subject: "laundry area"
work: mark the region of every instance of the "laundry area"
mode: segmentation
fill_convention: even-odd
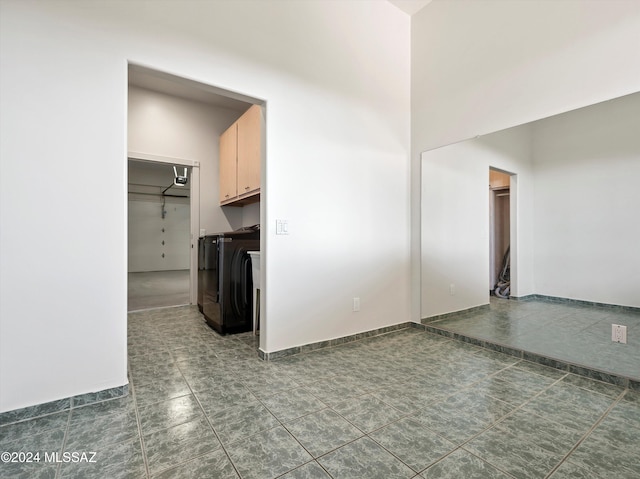
[[[141,66],[129,65],[128,141],[128,312],[196,304],[209,325],[220,334],[249,331],[257,328],[258,292],[252,277],[260,257],[260,194],[264,123],[263,107],[252,99]]]

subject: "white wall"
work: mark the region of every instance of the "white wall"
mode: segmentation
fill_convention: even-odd
[[[243,225],[241,208],[219,208],[219,135],[231,125],[242,113],[137,87],[130,85],[128,93],[128,150],[136,153],[198,161],[200,165],[200,228],[212,233],[233,230]]]
[[[507,2],[500,0],[433,1],[412,18],[412,141],[416,151],[422,151],[453,142],[496,131],[634,92],[640,90],[640,4],[637,0],[604,1],[565,0],[558,2],[531,1]]]
[[[531,160],[531,127],[523,126],[422,153],[421,251],[421,317],[423,318],[488,304],[490,268],[489,168],[494,167],[514,174],[511,190],[512,230],[512,295],[521,296],[533,293],[533,174]],[[454,284],[454,295],[449,287]]]
[[[540,294],[606,303],[640,307],[640,189],[638,185],[640,178],[640,94],[634,94],[534,123],[533,157],[535,164],[535,290]]]
[[[518,174],[511,189],[512,223],[511,262],[512,296],[537,294],[619,305],[640,306],[640,223],[634,220],[640,210],[640,191],[636,185],[640,176],[640,138],[637,120],[640,116],[640,92],[485,136],[428,151],[422,154],[422,318],[465,309],[487,303],[488,251],[488,165]],[[453,283],[457,293],[452,297],[448,286]]]
[[[500,0],[446,0],[432,2],[412,17],[412,92],[412,256],[414,265],[420,265],[420,153],[440,146],[529,122],[640,90],[640,3],[635,0],[598,0],[530,1],[508,2]],[[419,268],[415,267],[412,273],[414,318],[419,308]]]
[[[260,203],[254,203],[249,205],[245,205],[241,210],[242,214],[242,226],[250,226],[260,224]],[[229,209],[229,207],[224,209]]]
[[[267,352],[398,323],[409,320],[409,86],[410,18],[388,2],[190,2],[135,2],[1,1],[0,48],[1,205],[0,412],[126,383],[126,240],[127,68],[128,61],[267,100],[267,151],[262,218],[265,268],[263,310],[267,323],[260,345]],[[275,218],[289,219],[291,235],[275,237]],[[351,297],[362,297],[362,311],[351,313]],[[43,236],[50,254],[40,254]],[[86,195],[86,184],[92,185],[92,195]]]

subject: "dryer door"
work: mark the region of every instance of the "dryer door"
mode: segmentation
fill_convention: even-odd
[[[252,313],[252,303],[251,299],[252,291],[251,263],[247,248],[242,245],[234,249],[233,256],[231,260],[231,279],[230,286],[231,300],[229,305],[232,310],[235,317],[242,323],[251,323]]]
[[[220,332],[220,325],[221,321],[220,314],[220,303],[219,278],[220,274],[219,255],[219,236],[206,236],[204,243],[204,258],[203,283],[203,313],[208,324]]]
[[[225,271],[227,275],[225,279],[223,303],[223,327],[226,332],[235,332],[250,331],[252,323],[252,291],[251,262],[248,253],[255,240],[239,240],[234,238],[231,244],[225,244]]]

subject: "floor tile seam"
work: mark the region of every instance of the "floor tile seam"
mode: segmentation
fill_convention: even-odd
[[[578,440],[567,454],[565,454],[555,467],[545,476],[545,479],[550,477],[566,460],[567,462],[569,458],[578,448],[591,434],[602,422],[606,418],[610,412],[622,399],[626,393],[626,389],[619,394],[619,395],[610,405],[607,409],[583,435]]]
[[[613,388],[615,387],[619,388],[623,391],[629,390],[629,388],[620,386],[610,383],[602,381],[595,379],[585,377],[568,371],[564,378],[565,379],[574,376],[590,381],[591,381],[609,386]],[[577,384],[567,383],[569,385],[580,389],[587,392],[592,393],[610,400],[615,400],[617,397],[608,396],[607,394],[578,385]]]
[[[408,417],[410,417],[415,413],[404,413],[395,408],[392,408],[402,414],[402,416],[371,431],[367,432],[357,425],[351,420],[341,413],[334,408],[334,406],[328,406],[332,411],[342,419],[348,423],[362,433],[362,437],[366,436],[397,422]],[[380,399],[379,400],[387,406],[391,406],[388,403]]]
[[[361,393],[340,400],[334,403],[333,402],[329,403],[326,399],[324,401],[322,398],[312,391],[309,392],[313,395],[313,396],[324,404],[328,407],[332,409],[337,405],[344,401],[353,400],[353,399],[362,397],[367,395],[374,394],[370,391],[365,391]]]
[[[39,419],[61,413],[69,413],[71,410],[71,405],[68,406],[70,407],[66,407],[60,410],[53,411],[42,414],[37,416],[33,416],[27,417],[8,423],[0,425],[0,433],[4,427],[11,426],[19,424],[28,422],[34,420]],[[29,407],[38,407],[37,403],[36,405],[32,406],[26,406]],[[8,413],[13,411],[5,411]],[[0,415],[3,414],[5,413],[0,413]]]
[[[460,447],[463,447],[470,442],[482,434],[495,427],[507,419],[512,416],[517,412],[524,409],[524,406],[534,399],[540,395],[549,388],[561,380],[561,378],[533,396],[528,400],[518,406],[514,407],[514,409],[505,414],[498,419],[489,423],[486,427],[479,432],[460,444]],[[534,413],[537,417],[542,417],[538,415]],[[527,441],[525,438],[525,441],[529,442],[531,441]]]
[[[371,434],[386,427],[391,424],[388,424],[380,428],[365,435],[372,441],[407,467],[416,474],[419,475],[427,469],[445,457],[451,454],[456,450],[460,448],[460,446],[457,446],[452,442],[436,433],[435,433],[438,437],[443,439],[449,443],[453,445],[453,449],[441,457],[440,456],[437,460],[430,463],[425,467],[421,469],[417,470],[413,467],[408,464],[402,459],[397,455],[381,443],[376,440]],[[429,432],[433,432],[430,428]]]
[[[137,401],[136,388],[134,383],[130,383],[130,393],[134,402],[134,407],[137,427],[143,462],[145,469],[147,478],[151,478],[146,450],[144,439],[139,409]],[[128,368],[130,375],[131,373],[130,364]]]
[[[473,456],[484,463],[489,465],[504,474],[510,478],[517,479],[512,474],[504,470],[499,466],[490,462],[486,459],[479,456],[475,453],[463,447],[464,444],[460,444],[455,449],[439,459],[437,461],[426,468],[419,473],[420,474],[424,473],[427,469],[442,461],[455,452],[461,450],[468,454]]]
[[[518,477],[504,469],[504,468],[498,465],[491,462],[486,458],[481,457],[475,452],[465,447],[463,447],[467,444],[459,446],[465,452],[472,455],[477,458],[488,464],[502,473],[511,478],[515,479]],[[549,476],[544,476],[547,477]]]
[[[609,372],[593,367],[581,365],[564,359],[560,359],[546,353],[542,353],[531,351],[526,351],[518,347],[504,344],[484,338],[463,334],[457,331],[443,328],[439,328],[448,333],[454,334],[471,339],[475,341],[480,341],[490,343],[500,347],[504,347],[518,351],[522,354],[526,353],[539,356],[564,364],[568,367],[575,367],[589,370],[611,376],[618,377],[627,381],[635,379],[619,374],[620,373]],[[467,342],[451,337],[450,340],[455,340],[466,343]],[[513,356],[525,360],[526,360],[523,356]],[[492,351],[494,350],[490,348],[484,348]],[[590,379],[588,376],[581,376]],[[474,346],[483,347],[474,344]],[[542,363],[533,363],[543,365]],[[563,371],[565,370],[557,369],[559,371]]]
[[[24,440],[29,439],[37,435],[45,433],[49,431],[56,430],[62,430],[66,431],[68,427],[69,416],[67,416],[64,426],[52,427],[48,427],[43,429],[39,429],[33,432],[29,432],[28,434],[12,440],[4,442],[0,441],[0,446],[5,443],[11,443]],[[67,413],[65,414],[69,415],[70,410],[58,411],[58,412],[32,418],[25,419],[17,422],[7,424],[0,427],[0,432],[2,432],[3,428],[29,422],[30,421],[43,418],[55,414]]]
[[[496,380],[508,383],[513,385],[517,387],[522,387],[519,383],[512,381],[508,379],[504,379],[496,376],[504,371],[513,368],[511,367],[518,369],[516,365],[525,360],[521,360],[495,373],[490,375],[483,379],[478,382],[480,382],[495,378]],[[535,373],[529,371],[521,370],[534,375],[538,377],[548,379],[552,379],[545,376]],[[547,387],[545,385],[543,389]],[[567,376],[565,374],[563,377]]]
[[[332,408],[324,403],[322,403],[326,405],[325,406],[324,408],[310,412],[298,417],[284,420],[280,420],[280,419],[276,417],[283,427],[284,426],[286,429],[286,423],[291,423],[295,421],[298,421],[311,415],[316,414],[323,411],[330,410],[334,412]]]
[[[65,451],[71,420],[71,410],[69,410],[64,434],[63,439],[61,446],[61,451]],[[62,463],[58,463],[56,466],[56,471],[54,475],[54,479],[59,479],[61,476]]]
[[[245,443],[250,439],[261,434],[274,430],[281,427],[303,448],[312,459],[282,474],[285,475],[307,463],[317,460],[300,442],[295,436],[282,422],[278,421],[280,423],[275,425],[250,434],[241,438],[235,440],[229,443],[229,447],[242,442]],[[240,473],[223,443],[219,438],[221,447],[227,456],[235,471],[239,478],[242,479],[243,477]]]
[[[367,436],[369,435],[363,433],[363,435],[359,436],[359,437],[352,440],[350,440],[331,450],[324,453],[317,457],[314,457],[314,460],[318,462],[320,465],[319,461],[320,459],[325,457],[347,446],[365,438],[372,439]]]
[[[168,471],[179,468],[195,460],[200,459],[221,449],[221,447],[215,449],[206,451],[208,452],[200,454],[170,465],[163,468],[149,475],[149,478],[153,478],[155,476],[160,475]]]
[[[519,437],[519,436],[499,428],[498,424],[502,422],[506,417],[505,416],[490,426],[459,446],[467,452],[476,455],[477,457],[481,457],[465,447],[479,436],[493,429],[500,434],[515,437]],[[562,457],[561,454],[550,451],[530,440],[525,437],[522,439],[526,444],[533,445],[542,450],[547,454],[553,457]],[[501,470],[500,467],[490,462],[485,458],[484,461]],[[552,470],[553,472],[557,468],[559,464],[553,467]],[[548,477],[551,473],[547,473],[544,477]]]
[[[447,396],[447,398],[458,393],[458,392],[471,389],[480,383],[494,377],[498,374],[510,368],[516,364],[519,362],[516,362],[515,364],[509,365],[493,373],[491,373],[481,378],[476,380],[469,384],[463,387],[451,395]],[[498,398],[491,396],[495,399],[498,399]],[[501,402],[506,402],[504,401],[499,399]]]
[[[354,425],[350,423],[355,428],[362,434],[356,438],[338,446],[328,451],[323,453],[317,457],[313,455],[311,451],[307,449],[291,430],[285,424],[281,422],[280,424],[287,432],[309,455],[316,463],[318,459],[340,449],[345,446],[365,437],[366,437],[366,434]],[[273,428],[278,427],[277,425]],[[286,474],[291,471],[288,471]]]
[[[517,368],[522,371],[533,374],[540,377],[547,379],[555,379],[540,373],[519,368],[518,364],[523,363],[530,364],[550,369],[557,372],[562,374],[562,379],[572,373],[548,366],[522,358],[517,364],[511,366]],[[610,384],[609,382],[604,384]]]
[[[547,386],[543,388],[538,392],[533,395],[528,399],[518,406],[501,420],[521,409],[524,409],[526,405],[533,401],[535,399],[543,394],[551,388],[562,381],[569,373],[565,373]]]
[[[229,453],[219,435],[215,429],[200,400],[197,396],[193,390],[191,386],[185,378],[185,382],[186,382],[189,389],[199,407],[202,412],[204,418],[220,445],[220,447],[223,451],[238,477],[240,478],[242,477],[231,457]],[[194,458],[188,460],[190,461],[185,461],[185,463],[193,460]],[[210,450],[207,454],[211,452]]]
[[[608,410],[612,403],[617,402],[619,395],[628,389],[624,388],[615,398],[587,389],[583,388],[578,388],[586,392],[597,395],[600,398],[608,400],[611,403],[604,410],[603,412],[600,412],[595,409],[590,409],[589,412],[593,411],[595,413],[601,415]],[[561,398],[556,398],[557,401],[561,402],[566,405],[571,405],[571,402]],[[577,386],[569,384],[572,386],[578,387]],[[570,374],[572,373],[567,373]]]
[[[330,406],[324,402],[316,398],[321,402],[324,407],[304,414],[300,416],[295,417],[286,419],[282,419],[278,417],[274,411],[272,411],[270,407],[265,402],[260,401],[262,405],[271,415],[275,417],[275,418],[280,424],[284,426],[284,423],[298,420],[313,414],[330,409]]]
[[[526,404],[530,401],[527,401],[512,411],[505,415],[495,422],[492,426],[493,427],[501,428],[501,426],[505,421],[509,419],[517,413],[522,412],[526,414],[535,416],[535,417],[545,421],[553,422],[552,420],[534,411],[527,409]],[[580,430],[569,427],[567,428],[576,432],[580,432]],[[528,442],[533,442],[526,439],[524,439]]]
[[[598,391],[593,390],[585,387],[574,384],[566,383],[567,385],[575,387],[580,389],[586,392],[592,393],[604,398],[611,400],[614,398]],[[544,388],[540,393],[552,386],[556,384],[573,375],[580,378],[584,378],[585,377],[569,372],[564,372],[563,376],[557,381]],[[595,379],[585,378],[585,379],[596,382],[604,384],[612,387],[616,387],[616,385]],[[520,386],[516,383],[506,379],[496,378],[501,381],[510,383],[516,386]],[[477,382],[481,382],[491,377],[493,377],[503,371],[504,369],[497,373],[491,375],[486,378]],[[504,402],[505,401],[492,395],[493,399],[498,399]],[[628,388],[623,388],[623,390],[628,390]],[[546,376],[538,375],[541,377],[545,377]],[[512,366],[517,367],[516,365],[512,365]],[[504,368],[508,370],[511,366],[509,368]]]
[[[332,476],[314,457],[313,459],[302,464],[289,471],[283,473],[275,477],[274,479],[280,479],[287,475],[288,474],[301,468],[309,464],[314,463],[319,467],[326,473],[329,478],[333,479],[334,476]]]
[[[306,350],[305,345],[297,346],[300,348],[305,348],[305,349],[279,358],[269,359],[267,361],[277,361],[295,356],[299,356],[318,352],[319,351],[328,351],[346,345],[354,345],[354,343],[360,343],[373,338],[380,338],[387,335],[414,328],[411,323],[404,327],[397,329],[370,336],[366,336],[359,339],[344,342]],[[340,337],[335,339],[341,339]],[[295,349],[296,347],[290,348]]]

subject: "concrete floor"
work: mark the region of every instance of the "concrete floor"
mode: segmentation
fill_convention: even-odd
[[[190,298],[190,293],[189,270],[179,270],[175,271],[168,271],[146,272],[128,273],[128,312],[189,304]]]

